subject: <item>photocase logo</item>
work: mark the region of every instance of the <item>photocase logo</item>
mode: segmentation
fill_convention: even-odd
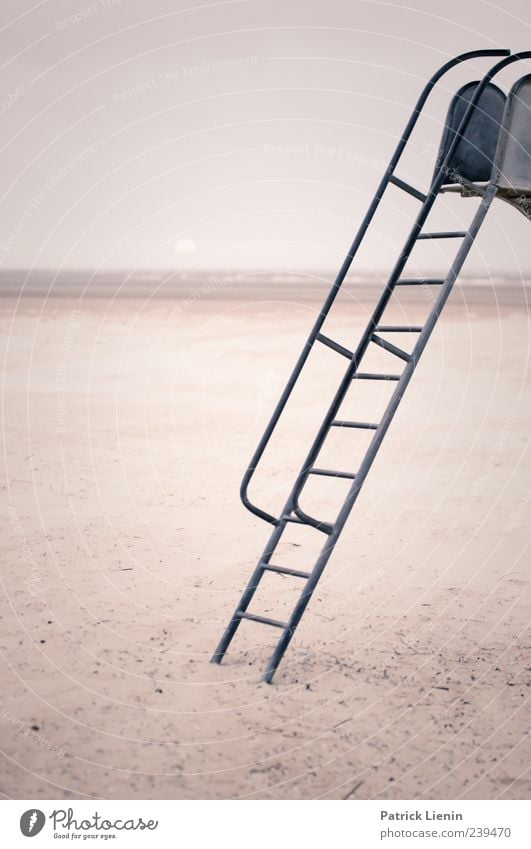
[[[44,826],[46,818],[43,812],[37,809],[31,809],[23,813],[20,819],[20,828],[23,835],[27,837],[32,837],[38,834]]]

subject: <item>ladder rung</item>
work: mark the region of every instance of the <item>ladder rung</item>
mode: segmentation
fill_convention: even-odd
[[[237,611],[236,617],[242,619],[246,619],[269,625],[283,629],[287,627],[286,623],[280,621],[243,611]]]
[[[399,188],[400,188],[419,200],[424,203],[427,198],[427,196],[406,182],[397,177],[392,175],[389,181]]]
[[[316,334],[316,338],[325,345],[340,354],[351,360],[354,354],[351,351],[335,341],[324,335],[320,333]]]
[[[309,473],[314,475],[327,476],[338,478],[355,479],[356,475],[355,473],[342,472],[338,471],[324,469],[312,468]]]
[[[285,567],[278,566],[268,563],[262,563],[262,568],[265,570],[289,576],[294,577],[298,577],[306,579],[310,578],[310,573]]]
[[[291,516],[283,515],[280,521],[288,522],[305,526],[306,527],[313,527],[318,530],[328,535],[332,534],[333,526],[327,523],[312,524],[296,516]]]
[[[423,329],[423,327],[415,326],[378,326],[374,329],[379,332],[403,332],[420,333]]]
[[[399,375],[392,375],[377,373],[362,373],[356,372],[352,377],[352,379],[367,380],[376,380],[395,381],[399,381],[401,376]]]
[[[441,285],[445,283],[444,279],[431,278],[419,279],[408,279],[404,278],[399,280],[395,283],[395,286],[425,285]]]
[[[389,342],[383,339],[375,334],[372,334],[371,338],[373,342],[386,350],[390,353],[408,362],[411,360],[411,355]]]
[[[315,520],[310,521],[294,516],[284,515],[281,519],[281,521],[290,522],[313,528],[327,535],[332,535],[334,528],[332,524],[325,522],[319,522]]]
[[[378,428],[378,424],[374,423],[360,422],[349,421],[339,420],[334,420],[331,422],[331,426],[339,427],[354,428],[375,430]]]
[[[417,237],[418,240],[434,239],[457,238],[463,238],[467,236],[467,231],[445,231],[441,232],[434,232],[420,233]]]

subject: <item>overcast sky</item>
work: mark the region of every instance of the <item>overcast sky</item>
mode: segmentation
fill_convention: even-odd
[[[237,0],[210,3],[191,0],[40,0],[1,0],[2,216],[0,246],[1,267],[214,268],[329,269],[339,265],[424,81],[451,55],[483,47],[531,48],[528,0],[509,0],[502,5],[480,0],[407,0],[404,4],[371,0]],[[497,201],[466,270],[476,273],[530,271],[529,224],[519,213]],[[459,85],[484,73],[489,62],[479,62],[448,77],[443,90],[432,99],[425,121],[399,173],[422,188],[427,185],[449,98]],[[384,268],[394,259],[416,206],[394,190],[359,261],[359,274]],[[443,226],[466,222],[475,202],[454,198],[443,201],[434,223]],[[503,88],[531,69],[530,63],[499,78]],[[424,259],[434,269],[443,257],[435,254]]]

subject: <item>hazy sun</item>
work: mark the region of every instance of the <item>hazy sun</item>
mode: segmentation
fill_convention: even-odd
[[[187,253],[185,254],[195,253],[197,250],[197,246],[196,242],[191,239],[186,238],[182,238],[177,240],[174,244],[174,251],[177,253]]]

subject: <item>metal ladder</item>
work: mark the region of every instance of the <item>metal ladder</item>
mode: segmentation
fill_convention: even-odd
[[[450,161],[483,90],[497,72],[522,56],[506,50],[486,50],[462,54],[444,65],[428,83],[422,93],[344,263],[335,281],[243,479],[241,493],[244,504],[253,513],[273,525],[274,529],[256,566],[212,658],[212,663],[220,663],[242,621],[249,620],[277,628],[281,633],[262,680],[270,684],[339,538],[400,402],[496,193],[496,187],[493,181],[482,192],[482,199],[467,230],[459,231],[427,232],[423,227],[443,185]],[[315,342],[326,346],[348,362],[346,370],[282,511],[278,519],[252,504],[247,493],[249,484],[300,373]],[[389,182],[418,200],[420,207],[414,224],[356,349],[352,351],[322,333],[321,329]],[[394,171],[429,94],[440,78],[455,65],[473,58],[504,56],[480,81],[444,159],[438,163],[429,191],[424,193],[395,175]],[[267,572],[281,573],[303,582],[302,591],[288,620],[284,622],[250,612],[248,608],[259,584]],[[375,432],[357,471],[324,469],[316,466],[316,461],[329,433],[335,428],[367,429]],[[397,384],[381,418],[378,422],[345,421],[337,418],[340,407],[354,380],[391,381]],[[289,523],[312,527],[323,533],[326,539],[313,568],[307,572],[289,568],[270,562]],[[350,489],[335,521],[329,524],[310,515],[300,507],[299,498],[310,475],[353,480]],[[439,279],[426,278],[410,279],[401,276],[414,246],[421,240],[455,239],[460,245],[446,277]],[[423,326],[402,326],[385,323],[385,311],[396,287],[427,286],[438,292]],[[393,374],[364,372],[360,370],[366,353],[373,344],[382,348],[396,359],[397,368]],[[396,332],[413,334],[417,338],[411,353],[406,352],[385,337]]]

